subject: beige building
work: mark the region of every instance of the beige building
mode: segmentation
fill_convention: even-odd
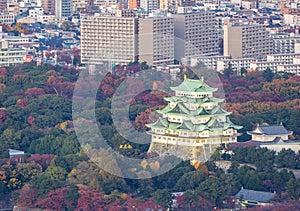
[[[229,24],[224,26],[224,56],[230,56],[233,58],[249,58],[251,57],[259,59],[264,58],[269,54],[272,53],[272,42],[271,38],[269,34],[265,29],[264,25],[257,24],[247,25],[235,25]]]
[[[207,11],[200,11],[198,12],[194,12],[179,14],[172,14],[171,18],[174,18],[174,24],[175,46],[175,59],[179,61],[184,57],[189,58],[202,55],[218,55],[218,35],[217,31],[216,24],[215,14],[211,12]]]
[[[127,63],[137,61],[138,50],[137,41],[137,35],[138,23],[136,18],[132,17],[110,17],[105,16],[101,17],[86,17],[86,19],[81,20],[81,63],[100,64],[106,62]]]
[[[42,6],[44,10],[45,13],[48,14],[55,14],[55,0],[42,0]]]
[[[146,61],[149,65],[153,65],[172,64],[174,61],[174,26],[173,19],[168,17],[163,17],[159,16],[157,17],[152,17],[141,19],[139,19],[139,39],[138,43],[139,49],[138,47],[139,53],[139,62]]]
[[[1,14],[0,12],[0,23],[9,24],[11,24],[15,22],[15,16],[12,14],[7,13],[3,13]]]
[[[0,67],[3,66],[7,66],[19,64],[23,63],[26,55],[26,50],[21,48],[17,48],[9,46],[9,41],[4,40],[3,37],[2,31],[2,27],[0,25]]]

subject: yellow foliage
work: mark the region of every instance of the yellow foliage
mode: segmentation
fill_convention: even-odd
[[[146,168],[148,164],[146,160],[143,160],[140,165],[144,168],[142,169],[146,169]]]
[[[66,130],[67,126],[67,122],[64,122],[60,124],[60,128],[63,130]]]
[[[126,200],[128,196],[126,193],[123,193],[120,195],[123,200]]]
[[[1,181],[5,181],[6,179],[6,175],[5,171],[1,171],[0,169],[0,179]]]
[[[197,160],[193,160],[192,162],[191,160],[191,165],[197,170],[200,166],[201,162]]]
[[[158,171],[160,167],[160,163],[157,161],[153,162],[152,161],[149,165],[152,170],[154,171]]]

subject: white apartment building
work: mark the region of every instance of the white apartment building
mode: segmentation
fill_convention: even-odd
[[[294,58],[300,57],[300,53],[293,53],[291,54],[273,54],[267,55],[267,61],[279,61],[284,62],[288,64],[291,63],[289,64],[293,63]]]
[[[230,63],[232,66],[233,71],[238,75],[241,75],[241,71],[243,67],[244,68],[247,70],[250,68],[252,63],[256,63],[258,60],[255,58],[243,58],[239,59],[232,59],[218,60],[217,63],[217,71],[219,72],[223,72],[225,68],[228,68]]]
[[[67,21],[67,17],[59,17],[61,18],[54,16],[56,15],[44,15],[46,14],[38,16],[38,22],[40,22],[44,24],[60,24],[64,22],[65,21]]]
[[[139,62],[146,61],[150,65],[156,65],[154,66],[165,64],[173,64],[174,60],[174,23],[172,18],[168,17],[160,16],[151,17],[139,19],[138,46]]]
[[[28,13],[29,11],[29,17],[32,18],[37,22],[40,16],[42,16],[44,13],[44,9],[41,7],[35,7],[31,9],[29,9]]]
[[[283,65],[278,65],[277,70],[277,72],[282,72],[295,74],[300,75],[300,64],[287,64]]]
[[[151,12],[156,10],[159,9],[159,0],[140,0],[140,7],[145,10],[149,13],[151,13]]]
[[[279,65],[286,65],[287,63],[283,61],[261,61],[257,62],[251,62],[250,65],[250,71],[263,71],[267,69],[268,68],[270,68],[273,72],[277,72],[278,71],[277,68]]]
[[[291,26],[296,27],[294,26],[299,26],[300,24],[300,17],[298,15],[294,14],[284,14],[284,23]]]
[[[212,69],[216,71],[217,69],[217,61],[222,60],[226,60],[231,58],[227,56],[201,56],[199,57],[194,57],[190,59],[190,63],[192,67],[195,66],[199,65],[199,63],[205,67],[208,68]]]
[[[15,22],[15,16],[13,14],[3,13],[1,14],[0,15],[0,23],[9,24],[11,24]]]
[[[174,24],[175,46],[175,59],[179,61],[184,57],[189,58],[202,55],[218,55],[218,35],[217,28],[216,17],[215,13],[208,11],[196,11],[198,12],[193,12],[178,14],[172,14],[171,17],[174,18]]]
[[[298,43],[300,43],[300,36],[296,34],[292,33],[290,34],[275,34],[270,36],[272,36],[273,44],[273,53],[277,54],[281,54],[296,53],[295,50],[295,45]]]
[[[98,17],[86,17],[86,19],[81,20],[81,63],[97,64],[101,64],[105,62],[127,63],[137,61],[138,50],[137,39],[137,35],[138,23],[136,18],[132,17],[113,17],[102,16]]]
[[[16,48],[10,47],[8,41],[6,41],[3,39],[2,28],[0,25],[0,66],[7,66],[19,64],[23,63],[26,55],[26,50],[21,48]]]
[[[272,53],[272,42],[271,38],[269,34],[266,30],[264,25],[256,24],[245,25],[243,24],[229,24],[224,26],[224,56],[230,56],[235,59],[236,58],[254,58],[261,59],[265,58],[268,54]]]
[[[21,48],[1,48],[0,46],[0,66],[8,66],[12,65],[21,64],[23,63],[26,55],[26,50],[25,50]]]

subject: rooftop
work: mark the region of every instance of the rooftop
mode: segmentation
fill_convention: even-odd
[[[252,190],[248,189],[244,189],[242,188],[235,196],[235,198],[239,199],[241,196],[243,200],[250,200],[260,202],[267,202],[274,198],[275,194],[275,193],[259,191]]]
[[[251,135],[252,134],[256,134],[273,135],[277,135],[292,134],[292,132],[287,130],[286,129],[283,125],[278,125],[262,126],[258,125],[256,129],[253,131],[248,131],[247,133]]]
[[[180,85],[175,87],[171,87],[172,90],[175,91],[195,92],[212,92],[217,91],[217,88],[213,88],[208,85],[202,80],[186,79]]]

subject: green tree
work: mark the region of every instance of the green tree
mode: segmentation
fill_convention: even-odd
[[[166,208],[170,208],[173,202],[172,199],[173,199],[172,194],[168,191],[170,190],[164,189],[159,189],[153,193],[152,196],[155,202],[156,203],[161,205],[165,207]]]
[[[287,191],[289,195],[293,198],[297,200],[300,198],[300,180],[292,179],[290,179],[287,184]]]
[[[5,183],[3,183],[0,179],[0,198],[4,197],[6,193],[7,194],[8,193],[8,189]]]
[[[10,158],[9,157],[9,152],[8,145],[6,143],[2,143],[1,141],[0,148],[0,159]]]
[[[294,151],[290,149],[283,149],[276,155],[275,160],[275,162],[278,167],[281,168],[285,167],[295,169],[297,165],[296,159],[296,155]]]
[[[67,176],[68,173],[67,172],[64,168],[58,166],[52,165],[50,165],[45,172],[46,176],[47,176],[51,179],[65,180]]]
[[[272,81],[275,74],[273,72],[268,66],[263,72],[262,75],[264,79],[268,82],[271,82]]]
[[[224,69],[223,74],[225,78],[229,79],[231,75],[231,73],[232,75],[234,71],[233,70],[232,65],[229,61],[228,67]]]
[[[31,187],[36,188],[40,196],[44,196],[51,190],[53,190],[61,187],[61,183],[57,180],[49,178],[45,173],[42,173],[30,181],[30,183]]]

